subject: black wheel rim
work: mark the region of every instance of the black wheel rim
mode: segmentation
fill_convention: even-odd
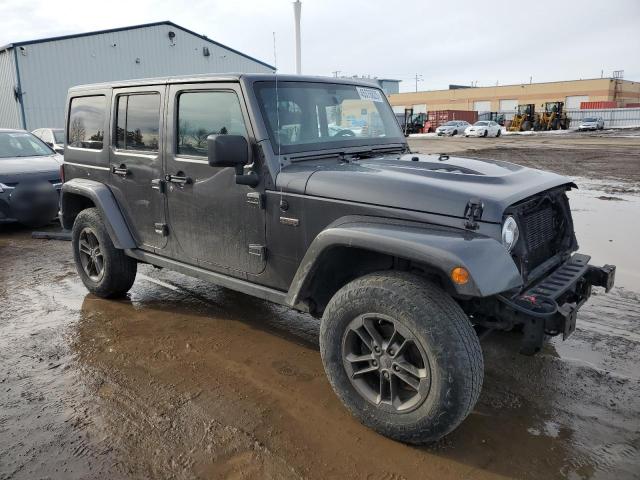
[[[350,382],[360,395],[372,404],[382,410],[395,413],[407,413],[420,406],[429,394],[431,379],[430,366],[424,349],[414,334],[394,319],[386,315],[370,313],[359,316],[350,322],[343,336],[342,347],[343,364]]]
[[[104,274],[104,258],[99,241],[93,230],[89,228],[85,228],[80,232],[78,246],[81,265],[85,273],[92,281],[96,282],[100,281]]]

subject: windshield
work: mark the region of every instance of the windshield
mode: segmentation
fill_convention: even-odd
[[[458,124],[458,122],[454,121],[449,121],[445,123],[444,126],[457,126]]]
[[[58,129],[60,130],[53,130],[54,140],[55,138],[55,143],[60,144],[64,144],[65,142],[65,133],[63,129]]]
[[[323,149],[405,142],[393,112],[381,91],[375,88],[339,84],[283,81],[278,83],[277,95],[275,82],[256,82],[255,90],[274,149],[286,153],[298,152]],[[276,95],[278,100],[276,109]]]
[[[474,122],[474,126],[488,126],[489,124],[489,122],[485,121],[479,121],[475,123]]]
[[[585,122],[597,122],[597,119],[595,118],[586,118],[582,121]]]
[[[22,132],[0,132],[0,158],[30,157],[33,156],[45,156],[52,155],[52,150],[48,148],[45,144],[30,133]]]

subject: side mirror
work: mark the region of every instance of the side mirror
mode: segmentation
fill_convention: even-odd
[[[259,177],[255,171],[251,171],[244,175],[244,166],[249,163],[249,146],[245,137],[240,135],[226,135],[212,134],[207,137],[208,157],[208,162],[210,166],[219,167],[234,167],[236,175],[236,183],[253,187],[257,186],[259,182]]]
[[[208,162],[210,166],[219,167],[235,167],[237,175],[243,175],[243,166],[249,162],[249,154],[248,143],[245,137],[240,135],[224,135],[212,134],[207,137],[208,157]]]

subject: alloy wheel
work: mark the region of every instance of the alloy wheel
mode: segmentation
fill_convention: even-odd
[[[94,282],[99,282],[102,278],[104,274],[104,258],[99,241],[94,231],[90,228],[85,228],[80,232],[78,244],[79,254],[82,267],[86,275]]]
[[[372,313],[360,315],[350,322],[343,336],[342,347],[343,364],[350,382],[362,397],[380,409],[395,413],[404,413],[409,412],[420,406],[429,394],[431,379],[430,367],[426,353],[415,335],[398,321],[386,315]]]

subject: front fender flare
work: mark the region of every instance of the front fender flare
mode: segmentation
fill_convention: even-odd
[[[369,217],[336,222],[318,234],[308,249],[292,281],[287,298],[287,304],[296,305],[302,300],[301,296],[312,279],[322,254],[334,246],[351,247],[387,254],[425,265],[438,270],[448,278],[452,269],[459,266],[466,268],[470,274],[470,281],[463,285],[454,285],[457,294],[469,297],[485,297],[522,286],[522,278],[513,260],[500,242],[490,237],[459,229],[383,219],[377,219]]]
[[[65,206],[68,206],[71,198],[75,195],[88,198],[98,208],[105,223],[106,228],[110,236],[115,247],[121,249],[132,249],[138,247],[117,203],[111,191],[105,184],[92,180],[81,178],[76,178],[68,181],[63,184],[61,194],[61,207],[63,223],[67,223],[65,220]]]

